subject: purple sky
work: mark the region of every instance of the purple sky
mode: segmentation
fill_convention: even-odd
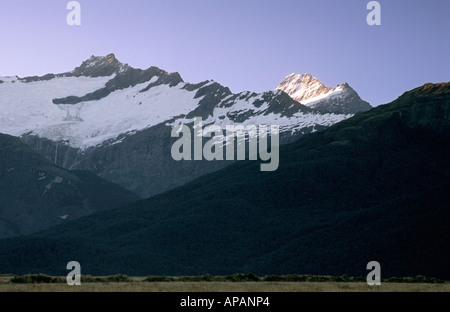
[[[387,103],[409,90],[425,83],[450,81],[450,0],[380,0],[382,12],[382,26],[368,26],[366,22],[368,0],[291,0],[285,1],[259,0],[79,0],[82,10],[82,26],[68,26],[66,22],[68,0],[0,0],[0,76],[12,75],[27,76],[70,71],[92,55],[104,55],[113,52],[120,61],[139,68],[147,68],[153,65],[171,72],[178,71],[185,81],[195,83],[211,78],[236,92],[247,90],[258,92],[274,89],[287,74],[309,72],[330,87],[346,81],[366,100],[375,105]]]

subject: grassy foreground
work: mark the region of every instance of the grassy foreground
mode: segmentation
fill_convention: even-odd
[[[87,277],[81,286],[70,286],[66,284],[64,277],[53,277],[49,280],[34,281],[26,280],[20,280],[11,275],[0,275],[0,292],[450,292],[450,283],[391,282],[385,282],[380,286],[368,286],[366,282],[358,281],[318,281],[244,281],[240,282],[226,281],[188,281],[183,281],[179,278],[172,278],[172,281],[159,281],[155,279],[140,277],[126,277],[122,278],[112,277]]]

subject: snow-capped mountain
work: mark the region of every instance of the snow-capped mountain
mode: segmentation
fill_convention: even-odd
[[[123,134],[142,130],[177,117],[185,121],[187,116],[208,118],[207,122],[222,125],[240,123],[245,124],[279,124],[282,131],[295,131],[316,126],[329,126],[349,116],[337,114],[321,114],[289,100],[281,91],[258,94],[250,92],[232,94],[229,89],[213,81],[206,81],[195,85],[183,82],[178,73],[168,73],[155,67],[145,70],[135,69],[120,63],[112,54],[105,57],[92,57],[71,72],[57,75],[50,74],[43,77],[33,77],[21,78],[13,77],[1,78],[4,82],[0,87],[0,132],[17,136],[31,134],[54,141],[65,141],[72,147],[83,149],[99,145],[109,140],[113,140]]]
[[[279,125],[281,143],[289,142],[303,134],[323,129],[353,115],[326,112],[300,104],[281,90],[260,93],[246,92],[234,94],[227,88],[212,80],[194,84],[184,82],[179,73],[169,73],[156,67],[151,67],[145,70],[133,68],[118,61],[113,54],[102,57],[93,56],[72,71],[60,74],[49,74],[42,77],[1,77],[0,92],[0,133],[17,136],[48,159],[65,168],[90,170],[143,196],[149,196],[182,184],[198,176],[225,167],[230,162],[176,162],[171,159],[170,147],[173,140],[170,135],[173,125],[180,123],[190,124],[195,117],[202,117],[205,126],[213,123],[223,127],[234,124],[253,125]]]
[[[362,100],[356,92],[346,82],[334,88],[326,87],[321,81],[309,74],[298,74],[292,73],[284,78],[276,89],[283,91],[290,95],[293,99],[307,106],[323,113],[353,114],[369,110],[372,108],[368,102]]]

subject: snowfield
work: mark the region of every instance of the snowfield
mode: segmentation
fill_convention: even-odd
[[[72,78],[56,78],[49,81],[28,83],[7,81],[1,78],[6,83],[0,84],[0,132],[16,136],[20,136],[26,133],[31,133],[55,141],[67,141],[72,147],[85,148],[100,144],[121,134],[141,130],[165,121],[181,114],[185,114],[196,108],[201,98],[194,99],[195,92],[190,92],[182,89],[184,83],[172,88],[167,85],[161,85],[151,88],[146,92],[138,92],[156,80],[157,76],[147,82],[122,90],[115,91],[108,96],[97,101],[82,102],[75,105],[64,104],[54,105],[52,100],[56,98],[63,98],[70,95],[82,96],[102,88],[111,77],[91,78],[84,77]]]

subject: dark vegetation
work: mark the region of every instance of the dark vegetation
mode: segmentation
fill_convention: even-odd
[[[137,195],[117,185],[107,181],[88,171],[69,171],[54,165],[21,142],[18,138],[0,133],[0,238],[29,234],[38,231],[99,211],[114,208],[140,200]],[[64,220],[60,218],[66,216]]]
[[[43,274],[31,274],[22,276],[14,275],[10,280],[11,283],[20,284],[36,284],[40,283],[47,284],[52,284],[59,283],[63,284],[67,283],[67,279],[64,277],[55,277]],[[110,283],[131,282],[133,279],[125,275],[118,274],[118,275],[109,276],[101,277],[85,276],[81,276],[81,283]]]
[[[450,210],[450,84],[428,84],[407,93],[389,105],[383,105],[342,122],[320,133],[305,136],[296,142],[280,148],[280,167],[275,173],[260,172],[259,162],[244,161],[198,179],[184,186],[122,208],[98,213],[31,236],[0,241],[0,273],[41,273],[64,276],[66,263],[73,260],[80,261],[84,273],[93,275],[124,274],[140,276],[164,276],[213,274],[226,276],[235,272],[253,272],[258,275],[315,274],[335,276],[366,276],[366,263],[374,260],[381,263],[383,278],[424,275],[449,280]]]
[[[273,275],[268,275],[261,277],[251,273],[244,274],[240,273],[226,276],[211,276],[209,273],[201,276],[181,276],[177,277],[165,276],[148,276],[141,280],[143,282],[155,283],[162,282],[366,282],[366,279],[362,277],[348,277],[347,275],[337,276],[303,275],[290,274],[281,276]],[[14,275],[9,282],[16,284],[53,284],[57,283],[64,284],[67,282],[65,277],[57,277],[41,274],[31,274],[22,276]],[[86,276],[81,276],[81,283],[125,283],[132,282],[134,278],[119,274],[117,275],[100,277]],[[445,283],[447,281],[421,276],[415,277],[401,277],[403,278],[394,277],[387,279],[382,279],[382,283]]]

